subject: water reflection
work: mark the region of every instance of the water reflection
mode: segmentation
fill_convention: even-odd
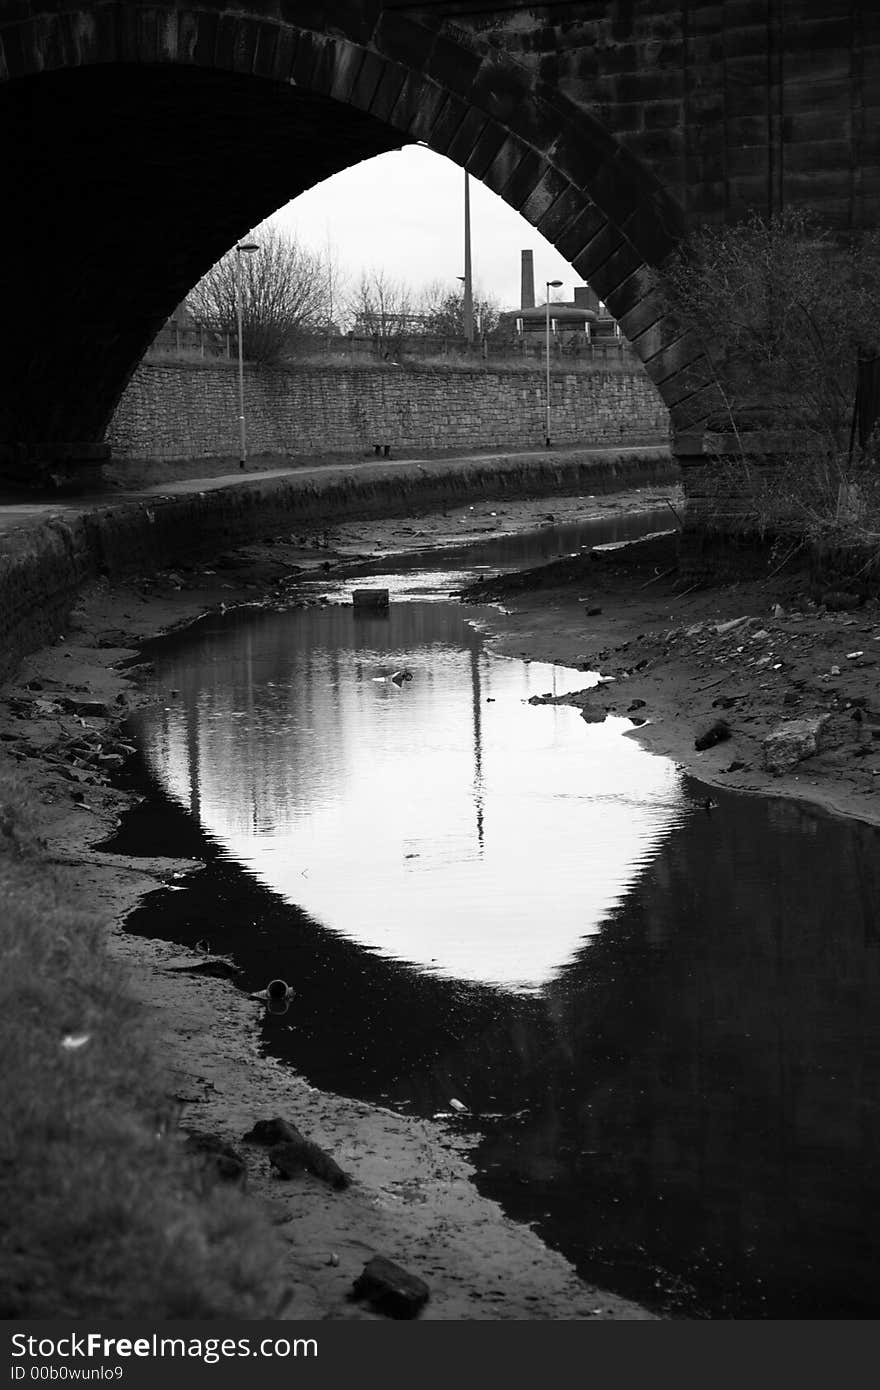
[[[446,571],[447,588],[463,585],[465,575],[484,570],[504,571],[535,566],[585,549],[616,544],[643,537],[651,533],[675,529],[675,516],[669,507],[626,514],[615,513],[586,520],[557,524],[549,520],[540,530],[513,534],[491,534],[504,525],[504,513],[494,516],[488,509],[484,514],[486,533],[483,537],[392,557],[392,569],[382,574],[381,583],[398,592],[413,592],[415,571],[415,589],[427,590],[438,585],[437,571]],[[379,574],[389,562],[382,559],[374,559],[348,568],[351,574]]]
[[[597,683],[596,675],[490,656],[481,637],[452,605],[411,603],[392,607],[387,617],[363,617],[347,606],[236,616],[203,631],[180,658],[166,658],[161,678],[181,693],[173,702],[139,719],[138,737],[151,772],[229,854],[275,892],[365,948],[448,977],[524,990],[544,986],[622,896],[682,808],[675,768],[621,737],[629,721],[618,719],[587,727],[572,707],[528,707],[531,695],[563,692]]]
[[[126,822],[116,846],[129,852],[205,854],[210,866],[186,891],[156,895],[129,919],[129,929],[233,954],[251,991],[278,974],[297,986],[294,1008],[263,1019],[264,1045],[319,1086],[426,1116],[447,1108],[453,1095],[467,1104],[480,1188],[570,1257],[585,1276],[666,1311],[716,1317],[875,1317],[880,1303],[875,1277],[880,1237],[879,832],[786,802],[714,793],[715,811],[703,811],[704,789],[610,730],[585,725],[573,710],[523,706],[522,700],[554,679],[549,668],[491,661],[456,609],[418,602],[358,623],[344,609],[223,620],[171,644],[158,669],[163,686],[182,693],[141,730],[152,776],[151,796]],[[403,688],[375,678],[405,667],[415,678]],[[492,919],[492,877],[507,906]],[[395,902],[404,905],[394,932],[386,920]],[[581,685],[583,675],[556,671],[555,680]]]

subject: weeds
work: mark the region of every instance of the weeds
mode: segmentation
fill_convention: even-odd
[[[271,1316],[280,1292],[280,1251],[260,1210],[236,1190],[206,1187],[201,1174],[183,1152],[144,1013],[128,992],[124,975],[106,953],[101,916],[71,907],[64,885],[45,863],[27,791],[21,779],[0,777],[0,944],[4,965],[0,987],[0,1022],[2,1125],[0,1132],[0,1318],[148,1317],[155,1319]]]

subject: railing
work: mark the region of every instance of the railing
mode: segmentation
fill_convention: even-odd
[[[161,329],[148,350],[149,356],[191,356],[195,355],[205,358],[233,358],[238,350],[235,333],[218,333],[207,329],[200,325],[181,325],[170,322]]]
[[[290,353],[290,360],[323,358],[347,361],[374,361],[427,359],[461,365],[491,362],[539,365],[545,361],[546,341],[542,335],[519,336],[513,339],[481,338],[471,348],[460,338],[421,334],[387,337],[353,334],[312,334],[297,340]],[[237,339],[234,333],[218,333],[199,326],[168,324],[158,333],[146,355],[153,360],[163,357],[214,360],[234,360],[237,356]],[[550,348],[551,362],[557,365],[619,368],[637,365],[639,359],[625,339],[608,335],[589,338],[581,333],[551,336]]]

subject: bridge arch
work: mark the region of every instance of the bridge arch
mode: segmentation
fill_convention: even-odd
[[[669,407],[678,430],[700,425],[716,402],[700,347],[662,304],[652,273],[676,244],[683,228],[682,210],[646,165],[564,93],[466,33],[374,0],[177,4],[39,4],[14,4],[0,23],[0,135],[7,147],[7,216],[0,234],[0,273],[7,323],[0,365],[8,389],[0,409],[0,457],[20,466],[42,457],[94,458],[121,392],[159,326],[206,269],[240,236],[305,188],[362,159],[417,140],[455,161],[497,193],[549,240],[609,305]]]

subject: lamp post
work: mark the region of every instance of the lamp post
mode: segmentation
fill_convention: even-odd
[[[464,175],[464,273],[463,319],[464,335],[469,348],[473,347],[474,335],[473,284],[472,279],[471,242],[469,176],[466,169]]]
[[[241,277],[241,255],[256,252],[259,248],[256,242],[237,243],[235,249],[235,283],[238,341],[239,410],[240,450],[240,469],[246,469],[246,436],[244,398],[242,306]]]
[[[562,281],[558,280],[545,281],[546,290],[545,294],[546,304],[546,347],[545,351],[546,363],[546,412],[545,445],[549,448],[551,444],[551,438],[550,415],[551,411],[550,390],[550,297],[549,292],[551,288],[557,288],[562,285]]]

